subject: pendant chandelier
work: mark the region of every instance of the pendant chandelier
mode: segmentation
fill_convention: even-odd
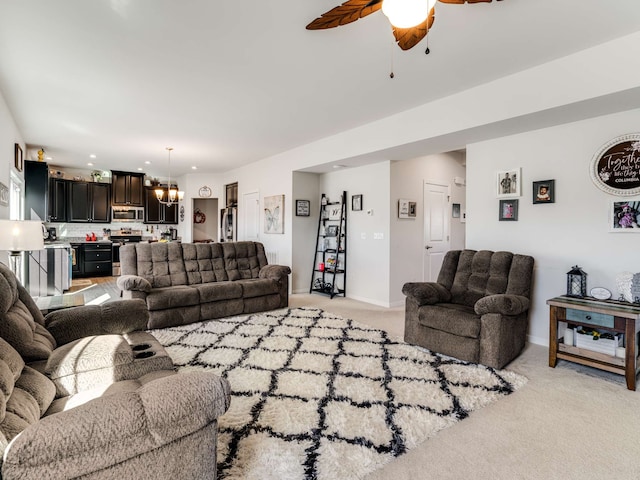
[[[170,206],[179,202],[183,200],[184,196],[184,191],[178,191],[177,188],[172,188],[171,182],[170,159],[171,155],[172,147],[165,147],[168,152],[168,171],[167,194],[167,198],[168,199],[164,200],[165,189],[160,187],[156,188],[155,191],[156,196],[159,202],[164,205]]]

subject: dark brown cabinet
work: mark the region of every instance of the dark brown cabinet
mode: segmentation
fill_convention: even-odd
[[[49,178],[48,195],[48,212],[47,221],[52,222],[67,222],[67,205],[68,181],[58,178]]]
[[[144,174],[118,171],[112,171],[112,182],[111,186],[112,204],[118,206],[144,206]]]
[[[69,196],[68,221],[73,222],[110,223],[110,184],[83,182],[69,182]]]
[[[26,161],[24,169],[25,173],[25,220],[36,220],[47,221],[48,185],[48,166],[45,162]]]
[[[99,276],[103,275],[107,276],[111,276],[112,272],[112,243],[83,243],[82,267],[83,275],[88,276]]]
[[[154,188],[145,188],[145,219],[144,223],[151,224],[178,224],[178,203],[175,203],[170,206],[165,205],[160,203],[157,199]]]

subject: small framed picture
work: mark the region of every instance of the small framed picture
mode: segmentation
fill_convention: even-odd
[[[517,168],[506,171],[499,171],[497,174],[497,197],[517,197],[521,196],[521,168]]]
[[[610,231],[617,232],[627,232],[640,233],[640,200],[633,200],[631,201],[614,201],[611,203],[610,218]]]
[[[511,199],[509,200],[499,200],[499,221],[518,221],[518,199]]]
[[[296,200],[296,216],[310,216],[310,201],[308,200]]]
[[[413,218],[416,217],[417,203],[415,202],[410,201],[408,207],[409,205],[409,211],[408,216],[409,218]]]
[[[544,181],[537,181],[533,182],[533,204],[555,203],[555,180],[546,180]]]
[[[23,169],[23,152],[21,146],[17,143],[15,143],[14,150],[14,157],[15,167],[18,172],[21,172]]]
[[[399,199],[398,202],[398,218],[409,218],[409,203],[410,203],[408,199]]]
[[[338,234],[338,226],[336,225],[329,225],[326,229],[326,236],[329,237],[336,237]]]
[[[331,220],[340,220],[342,213],[342,208],[341,204],[337,204],[339,205],[332,205],[328,207],[328,219]]]
[[[452,218],[460,218],[461,214],[461,208],[460,204],[456,203],[453,203],[452,206]]]
[[[361,211],[363,207],[363,197],[362,193],[357,195],[353,195],[352,198],[352,211]]]

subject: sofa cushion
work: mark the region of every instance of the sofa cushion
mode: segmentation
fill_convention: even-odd
[[[242,296],[245,298],[255,297],[279,293],[280,287],[279,282],[273,279],[263,278],[265,279],[258,279],[240,280],[235,282],[242,286]]]
[[[228,280],[228,276],[224,267],[224,262],[222,248],[219,244],[215,243],[207,244],[194,244],[186,243],[182,245],[184,262],[189,285]]]
[[[109,385],[117,381],[137,378],[151,371],[167,369],[171,370],[173,365],[167,353],[153,336],[145,332],[133,332],[125,335],[104,335],[82,338],[56,349],[50,357],[46,367],[46,373],[55,384],[58,398],[102,385]],[[139,345],[146,348],[139,350],[132,350]]]
[[[260,243],[245,241],[243,242],[222,243],[222,247],[225,266],[229,280],[238,280],[243,279],[258,278],[260,269],[267,264],[266,257],[263,245]]]
[[[157,242],[155,243],[140,243],[134,244],[136,251],[137,275],[144,278],[155,288],[166,287],[178,285],[187,285],[188,281],[182,254],[182,248],[180,243],[171,243]]]
[[[174,286],[176,287],[157,288],[152,290],[147,296],[147,304],[149,311],[169,309],[170,308],[177,308],[196,305],[200,303],[199,293],[195,286]]]
[[[213,302],[221,300],[226,300],[240,298],[243,294],[243,290],[241,286],[238,282],[231,282],[227,281],[223,282],[206,283],[198,285],[194,285],[192,288],[196,289],[199,293],[201,303]]]
[[[48,408],[55,396],[55,388],[52,382],[42,374],[24,364],[23,360],[13,347],[0,338],[0,436],[4,437],[3,444],[5,440],[9,442],[25,428],[35,423]]]
[[[450,333],[459,336],[474,338],[478,338],[480,333],[480,317],[474,312],[473,308],[462,305],[446,303],[431,305],[420,307],[418,311],[419,323],[424,326]]]

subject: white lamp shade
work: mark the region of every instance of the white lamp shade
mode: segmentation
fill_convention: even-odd
[[[391,24],[398,28],[409,28],[417,26],[426,20],[430,10],[435,4],[437,0],[383,0],[382,7],[382,11],[388,18]]]
[[[7,251],[32,251],[41,250],[44,248],[43,229],[43,224],[39,221],[29,221],[7,220],[4,219],[0,221],[0,250]]]

